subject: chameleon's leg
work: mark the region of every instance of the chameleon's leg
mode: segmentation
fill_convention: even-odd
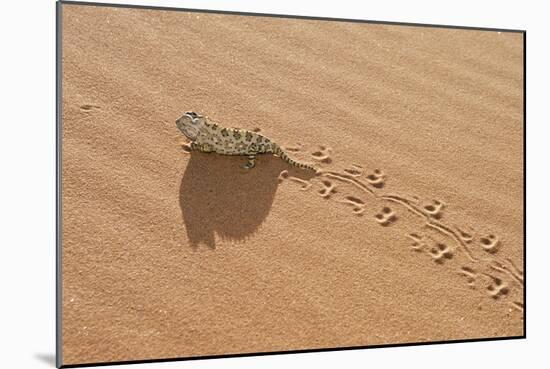
[[[203,144],[199,146],[201,146],[200,150],[205,153],[212,153],[214,151],[212,146],[210,144],[204,143]]]
[[[182,149],[186,152],[189,153],[192,151],[193,151],[192,143],[185,143],[181,144]]]
[[[247,162],[244,166],[243,164],[243,168],[247,169],[251,169],[255,166],[255,162],[256,154],[250,154],[249,153]]]
[[[191,150],[194,151],[200,151],[200,145],[193,141],[194,142],[192,142],[188,145]]]

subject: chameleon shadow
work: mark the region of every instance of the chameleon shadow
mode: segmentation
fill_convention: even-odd
[[[252,234],[262,223],[269,213],[279,183],[278,176],[285,169],[294,174],[295,170],[279,158],[268,155],[260,155],[256,160],[256,166],[248,171],[240,167],[247,161],[243,156],[228,156],[195,152],[190,152],[190,158],[181,181],[180,190],[180,206],[190,245],[196,249],[201,242],[215,249],[215,234],[224,239],[241,240],[245,239]]]

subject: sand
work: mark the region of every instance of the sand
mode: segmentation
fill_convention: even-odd
[[[523,34],[513,33],[165,11],[93,7],[67,4],[63,6],[62,213],[62,363],[70,364],[468,339],[523,335]],[[245,158],[186,152],[181,147],[187,141],[175,127],[175,120],[186,110],[200,111],[226,127],[257,128],[302,161],[315,164],[324,171],[318,177],[290,167],[279,158],[262,156],[250,172],[239,170]]]

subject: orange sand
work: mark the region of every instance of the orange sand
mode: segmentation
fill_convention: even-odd
[[[67,4],[63,6],[63,194],[63,364],[180,357],[522,335],[523,266],[523,58],[523,34],[163,11],[91,7]],[[246,174],[238,169],[245,158],[183,152],[181,145],[186,142],[174,123],[184,110],[200,111],[227,127],[256,128],[289,150],[293,157],[315,164],[332,173],[312,177],[274,157],[259,157],[256,168]],[[382,224],[377,217],[386,208],[392,221]]]

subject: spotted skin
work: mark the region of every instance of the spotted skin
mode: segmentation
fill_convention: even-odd
[[[255,165],[255,159],[258,154],[272,154],[281,158],[286,162],[296,167],[309,170],[318,171],[312,165],[301,163],[290,158],[278,145],[259,133],[237,128],[229,128],[221,127],[217,124],[210,121],[208,117],[199,114],[194,112],[187,112],[176,121],[176,125],[185,136],[191,140],[190,149],[196,151],[226,155],[241,155],[247,157],[247,162],[243,167],[247,169],[252,169]]]

